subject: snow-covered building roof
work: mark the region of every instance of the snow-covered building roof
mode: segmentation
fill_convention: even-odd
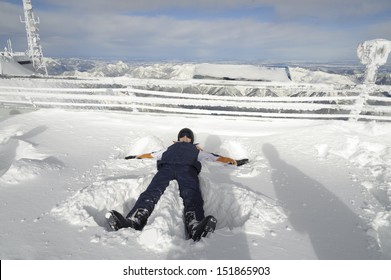
[[[30,76],[34,74],[34,72],[28,69],[20,64],[7,52],[0,52],[0,75],[19,76]]]

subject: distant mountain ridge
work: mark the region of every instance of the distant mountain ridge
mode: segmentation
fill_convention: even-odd
[[[192,79],[194,75],[196,65],[203,65],[194,63],[168,63],[162,62],[161,63],[139,62],[108,61],[88,59],[70,58],[47,58],[47,66],[50,75],[72,76],[83,77],[125,77],[145,79],[166,79],[183,80]],[[317,64],[313,63],[294,63],[285,65],[289,68],[292,81],[296,82],[317,83],[321,80],[333,83],[360,83],[364,77],[365,67],[361,65],[355,65],[327,63],[321,63]],[[376,83],[383,85],[391,85],[391,65],[384,65],[379,71]],[[273,65],[270,63],[266,65],[260,65],[260,67]],[[280,66],[283,64],[275,64]]]

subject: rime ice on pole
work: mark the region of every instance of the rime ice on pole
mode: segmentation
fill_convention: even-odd
[[[391,41],[383,39],[376,39],[374,40],[366,41],[360,44],[357,49],[357,54],[362,64],[366,65],[366,69],[364,81],[365,84],[374,84],[376,80],[377,73],[380,66],[386,64],[388,56],[391,51]]]

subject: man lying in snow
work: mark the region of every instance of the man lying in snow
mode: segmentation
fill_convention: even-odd
[[[125,159],[138,158],[138,159],[149,158],[156,158],[158,171],[145,191],[139,197],[132,209],[125,218],[114,209],[106,214],[110,227],[114,230],[131,227],[136,230],[142,230],[145,225],[155,206],[171,180],[177,180],[179,186],[180,196],[182,197],[184,205],[184,218],[186,239],[191,239],[198,241],[209,233],[214,231],[217,221],[213,216],[204,217],[203,200],[201,193],[198,175],[201,170],[201,162],[206,161],[215,161],[233,165],[237,165],[237,161],[227,157],[220,156],[202,151],[198,146],[194,144],[194,133],[188,128],[184,128],[178,132],[177,142],[166,149],[151,153],[134,156],[129,156]]]

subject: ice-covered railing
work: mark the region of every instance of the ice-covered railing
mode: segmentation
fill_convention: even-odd
[[[363,91],[369,89],[364,85],[347,86],[340,88],[330,85],[279,85],[278,90],[287,92],[286,96],[223,96],[177,92],[155,91],[128,87],[124,88],[38,88],[16,87],[0,87],[0,103],[4,106],[12,106],[46,108],[60,108],[118,110],[137,113],[144,112],[194,114],[252,117],[333,119],[345,119],[378,120],[391,121],[391,101],[389,97],[391,90],[391,86],[375,86],[371,88],[371,93],[363,95]],[[269,90],[271,86],[265,86],[265,90]],[[323,96],[311,96],[315,94]]]

